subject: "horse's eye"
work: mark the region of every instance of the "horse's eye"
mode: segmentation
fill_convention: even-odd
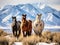
[[[36,28],[38,25],[39,24],[36,24]]]

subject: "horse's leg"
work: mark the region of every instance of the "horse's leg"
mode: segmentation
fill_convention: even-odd
[[[21,30],[20,28],[19,33],[21,36]]]
[[[23,32],[23,36],[26,37],[26,33],[28,32],[24,31]]]
[[[18,38],[20,34],[20,31],[18,30],[16,30],[16,37]]]
[[[17,30],[17,39],[20,35],[20,30]]]
[[[26,37],[25,31],[23,31],[23,36]]]
[[[26,31],[26,36],[30,34],[27,34],[30,32]]]
[[[29,36],[29,31],[27,31],[27,35]]]
[[[20,35],[20,30],[18,30],[18,38]]]
[[[14,36],[14,30],[12,30],[13,34]]]
[[[13,30],[13,34],[16,38],[16,32],[17,31]]]
[[[30,31],[30,36],[32,32],[32,28]]]
[[[17,37],[17,30],[15,30],[15,37]]]
[[[15,37],[15,30],[13,30],[13,34]]]
[[[28,31],[28,36],[32,35],[31,34],[31,30]]]
[[[25,33],[25,37],[28,35],[26,30]]]
[[[18,38],[20,34],[18,29],[17,31],[16,29],[16,37]]]

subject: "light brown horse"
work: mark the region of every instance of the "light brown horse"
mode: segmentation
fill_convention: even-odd
[[[42,20],[41,19],[42,14],[37,14],[36,19],[33,23],[32,27],[33,25],[33,29],[36,35],[41,35],[42,32],[44,28],[44,21]]]
[[[32,29],[32,21],[30,20],[27,21],[26,18],[26,14],[22,14],[22,20],[21,25],[21,29],[23,33],[23,36],[26,36],[29,35],[27,36],[31,35]]]

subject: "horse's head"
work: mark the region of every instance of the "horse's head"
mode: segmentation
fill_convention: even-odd
[[[16,17],[15,16],[13,17],[12,15],[12,21],[16,22],[14,21],[16,21]]]
[[[26,14],[22,14],[22,19],[25,20],[26,20]]]
[[[42,14],[37,14],[36,19],[41,19]]]

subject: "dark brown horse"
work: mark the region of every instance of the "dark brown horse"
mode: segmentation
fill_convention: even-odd
[[[12,31],[14,36],[18,38],[21,32],[21,30],[20,26],[21,22],[16,20],[16,17],[12,17],[12,22],[13,20],[12,27]]]
[[[29,35],[27,36],[31,35],[32,29],[32,21],[31,20],[27,21],[26,18],[26,14],[22,14],[22,20],[21,25],[21,29],[23,33],[23,36],[26,36]]]

